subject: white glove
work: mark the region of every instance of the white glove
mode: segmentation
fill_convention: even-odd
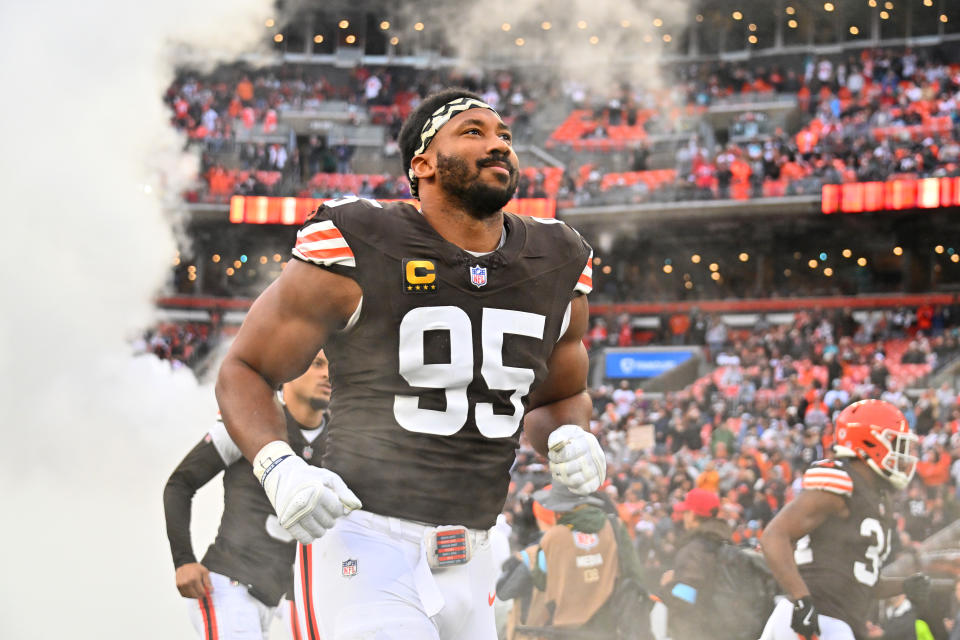
[[[597,490],[605,479],[606,473],[605,455],[595,436],[578,425],[569,424],[558,427],[548,437],[548,455],[553,481],[564,485],[576,494],[586,495]]]
[[[301,543],[308,544],[323,535],[334,526],[336,519],[362,507],[360,500],[346,485],[341,477],[331,471],[309,465],[295,454],[286,442],[276,440],[264,446],[254,459],[253,470],[278,516],[280,525]]]

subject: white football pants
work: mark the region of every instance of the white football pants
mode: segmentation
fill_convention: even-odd
[[[246,587],[226,576],[210,571],[210,578],[213,589],[209,596],[198,599],[187,599],[190,620],[202,640],[267,640],[275,607],[268,606],[252,596]]]
[[[493,564],[488,531],[469,530],[473,552],[472,559],[466,564],[432,571],[427,562],[423,536],[430,526],[362,511],[355,511],[338,520],[334,528],[311,545],[298,545],[295,573],[295,591],[302,640],[496,640],[494,611],[495,585],[498,573]]]
[[[765,626],[760,640],[798,640],[798,635],[791,626],[793,611],[793,604],[788,598],[782,598],[776,605]],[[845,622],[836,618],[818,614],[818,620],[820,631],[819,640],[854,640],[854,635],[849,625]]]

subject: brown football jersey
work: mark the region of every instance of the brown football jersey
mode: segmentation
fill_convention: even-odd
[[[355,280],[364,292],[360,307],[346,328],[331,337],[324,349],[330,361],[332,397],[323,466],[339,474],[371,512],[433,524],[460,524],[475,528],[490,528],[504,503],[528,395],[547,377],[547,361],[569,321],[570,299],[591,289],[591,249],[579,234],[561,222],[505,214],[505,239],[499,250],[477,257],[444,240],[412,205],[347,198],[325,204],[301,227],[293,256]]]
[[[875,590],[883,564],[890,552],[892,537],[895,533],[891,502],[885,491],[874,489],[842,460],[825,460],[814,463],[804,474],[802,484],[804,490],[823,490],[845,497],[849,511],[848,518],[830,517],[814,531],[797,541],[795,552],[795,561],[820,613],[848,622],[856,637],[863,637],[870,606],[876,603]]]

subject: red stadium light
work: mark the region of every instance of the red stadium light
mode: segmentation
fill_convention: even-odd
[[[850,213],[858,213],[868,211],[893,211],[919,208],[926,209],[960,206],[960,177],[898,180],[879,182],[849,183],[839,185],[823,185],[821,193],[821,210],[825,215],[839,212]]]
[[[829,184],[822,186],[821,209],[824,214],[829,214],[836,213],[840,208],[840,186]]]
[[[864,184],[864,211],[878,211],[883,209],[884,201],[884,183],[880,182],[869,182]]]
[[[311,213],[317,209],[326,199],[283,197],[246,196],[235,195],[231,198],[229,220],[232,223],[297,225],[303,223]],[[556,215],[556,200],[549,198],[513,199],[505,208],[514,214],[553,219]],[[418,200],[399,200],[418,206]],[[388,202],[394,200],[382,200]]]
[[[841,185],[840,196],[840,211],[847,213],[859,213],[864,211],[864,185],[861,183],[850,183]]]
[[[918,201],[917,205],[922,208],[935,208],[939,207],[939,182],[937,178],[927,178],[918,181]]]

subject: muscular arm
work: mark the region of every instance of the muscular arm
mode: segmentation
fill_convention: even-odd
[[[579,295],[572,300],[570,320],[567,330],[557,343],[548,362],[548,374],[546,379],[530,397],[530,408],[524,418],[524,428],[526,435],[537,452],[543,455],[547,455],[547,439],[552,431],[562,424],[576,424],[587,427],[592,413],[592,404],[586,389],[587,376],[589,365],[588,355],[582,341],[588,325],[589,309],[586,296]]]
[[[804,582],[794,559],[794,545],[797,540],[815,530],[829,517],[837,515],[843,517],[849,513],[845,500],[840,496],[823,490],[803,491],[777,514],[764,531],[761,538],[762,550],[767,563],[773,575],[789,597],[794,600],[810,595],[807,586]]]
[[[264,445],[274,440],[286,440],[286,428],[283,413],[275,398],[275,388],[303,373],[331,334],[344,326],[356,308],[362,294],[360,287],[351,279],[296,260],[291,260],[279,278],[265,290],[252,306],[220,369],[216,385],[216,395],[227,431],[247,459],[251,461]]]

